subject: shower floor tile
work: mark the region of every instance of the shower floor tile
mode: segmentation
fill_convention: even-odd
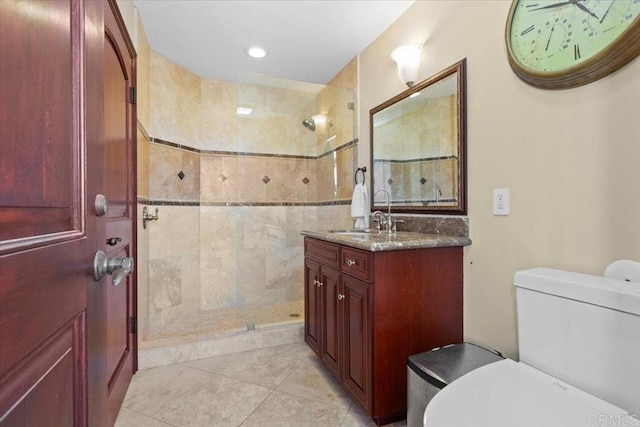
[[[297,343],[216,357],[139,371],[133,378],[115,425],[119,427],[158,426],[319,426],[335,427],[375,426],[372,422],[344,391],[305,344]],[[406,420],[390,425],[396,427],[406,426]]]

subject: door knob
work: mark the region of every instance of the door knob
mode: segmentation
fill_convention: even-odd
[[[110,258],[102,251],[98,250],[95,255],[94,260],[94,279],[99,282],[104,276],[108,274],[113,276],[112,282],[114,286],[118,286],[124,278],[132,273],[134,269],[134,259],[130,257]]]

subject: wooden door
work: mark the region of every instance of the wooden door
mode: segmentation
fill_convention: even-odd
[[[341,351],[342,347],[341,318],[342,300],[338,298],[340,293],[340,273],[336,270],[323,266],[321,270],[321,280],[322,286],[320,287],[322,295],[321,324],[322,324],[321,357],[328,369],[335,375],[337,379],[340,379]]]
[[[95,44],[95,32],[88,37],[83,25],[85,16],[101,18],[92,1],[86,5],[79,0],[57,0],[9,1],[1,0],[0,5],[0,426],[87,425],[87,391],[91,377],[88,373],[86,331],[90,316],[87,312],[87,301],[96,285],[92,276],[91,263],[100,234],[87,183],[101,176],[101,169],[89,161],[99,153],[85,140],[99,137],[101,119],[89,108],[86,100],[101,96],[101,82],[84,78],[92,69],[83,59],[92,60],[101,47]]]
[[[308,258],[305,258],[304,286],[305,296],[304,300],[305,304],[304,310],[305,316],[305,342],[320,356],[320,350],[319,346],[320,338],[320,322],[319,317],[320,309],[319,288],[317,284],[320,279],[320,264]]]
[[[351,393],[353,397],[357,400],[369,411],[371,410],[371,342],[370,338],[371,332],[369,321],[370,302],[369,297],[369,285],[365,282],[346,275],[342,275],[343,292],[345,297],[342,301],[343,305],[343,343],[344,347],[343,354],[343,384]]]
[[[134,134],[135,130],[135,108],[133,92],[135,87],[135,52],[127,34],[121,17],[114,1],[104,1],[104,47],[103,51],[104,83],[104,193],[110,205],[105,216],[105,240],[103,250],[109,258],[135,257],[135,235],[136,197],[134,172],[135,156]],[[135,368],[136,325],[135,316],[135,275],[126,276],[119,284],[114,275],[103,278],[102,283],[106,305],[105,315],[101,320],[101,327],[104,331],[106,341],[104,382],[107,388],[107,418],[109,426],[114,423]]]

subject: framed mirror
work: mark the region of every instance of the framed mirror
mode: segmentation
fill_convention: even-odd
[[[372,190],[372,211],[378,210],[387,211],[387,193],[391,201],[391,212],[398,212],[466,215],[466,58],[433,76],[415,85],[397,96],[370,110]]]

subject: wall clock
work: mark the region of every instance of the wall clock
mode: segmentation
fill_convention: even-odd
[[[509,62],[515,73],[524,81],[535,86],[551,89],[569,88],[587,84],[603,77],[625,65],[640,54],[640,0],[514,0],[508,16],[505,35]]]

